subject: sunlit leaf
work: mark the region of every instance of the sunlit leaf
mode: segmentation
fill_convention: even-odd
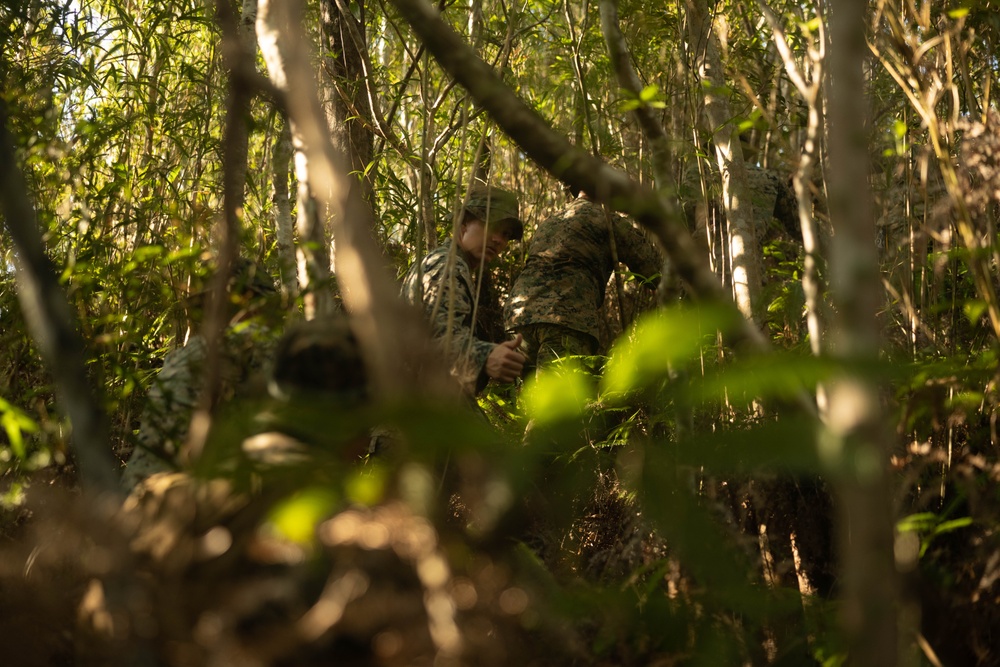
[[[832,360],[799,353],[777,352],[761,357],[753,357],[741,360],[730,366],[707,373],[699,380],[693,382],[683,399],[695,404],[707,401],[742,396],[752,399],[772,397],[790,399],[805,393],[811,394],[817,385],[844,368],[844,364]],[[869,372],[876,372],[879,367],[868,367]]]
[[[653,85],[649,85],[644,88],[639,94],[639,99],[645,102],[649,102],[655,100],[659,94],[659,90],[657,86]]]
[[[733,321],[731,313],[720,308],[697,308],[686,306],[658,310],[642,317],[628,334],[621,337],[612,349],[603,380],[603,391],[613,394],[622,394],[639,388],[668,374],[672,367],[695,357],[706,337],[714,336],[718,330],[728,328]]]
[[[705,469],[720,474],[784,471],[792,470],[817,472],[823,469],[817,447],[818,421],[805,417],[784,419],[746,428],[719,429],[708,433],[697,433],[677,443],[673,449],[679,463]]]
[[[361,505],[372,506],[382,501],[385,496],[388,475],[386,470],[383,466],[374,464],[358,468],[345,480],[345,494],[350,501]]]
[[[539,425],[543,425],[580,416],[584,411],[588,402],[593,399],[595,390],[593,378],[576,363],[564,363],[555,368],[542,369],[526,385],[522,395],[527,415]]]
[[[331,513],[336,506],[339,499],[332,489],[324,487],[314,487],[301,490],[274,507],[269,516],[269,522],[280,536],[300,544],[308,544],[314,540],[316,526]]]
[[[923,512],[909,515],[898,521],[896,525],[896,530],[901,533],[910,532],[918,534],[921,538],[921,544],[919,552],[920,558],[925,555],[930,545],[936,537],[972,525],[973,521],[972,517],[963,517],[947,520],[941,515],[931,512]]]
[[[972,323],[978,322],[987,308],[987,304],[984,300],[974,299],[968,299],[963,305],[963,312],[968,320]]]
[[[12,451],[18,458],[23,459],[27,453],[24,441],[24,433],[34,433],[38,431],[38,424],[20,409],[4,399],[0,397],[0,425],[6,433]]]

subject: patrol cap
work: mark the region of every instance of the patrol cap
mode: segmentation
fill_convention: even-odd
[[[511,191],[478,183],[471,188],[465,210],[477,218],[491,225],[504,222],[510,225],[513,231],[511,238],[519,241],[523,236],[523,224],[519,217],[519,203],[516,195]]]

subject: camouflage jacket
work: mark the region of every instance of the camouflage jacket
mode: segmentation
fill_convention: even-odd
[[[174,469],[171,464],[186,439],[189,426],[202,391],[204,367],[207,355],[207,342],[201,335],[195,335],[184,346],[168,353],[161,368],[149,389],[146,406],[141,415],[135,447],[123,473],[122,482],[125,488],[132,488],[141,480],[156,473]],[[222,357],[220,368],[221,382],[220,402],[229,400],[255,375],[265,373],[274,345],[272,332],[258,325],[244,324],[227,331],[223,340]]]
[[[470,394],[478,393],[489,380],[484,371],[486,360],[497,344],[477,338],[473,315],[475,304],[476,284],[468,262],[461,249],[456,247],[453,264],[449,268],[449,258],[452,252],[453,242],[449,240],[411,266],[403,281],[402,296],[409,303],[422,306],[430,323],[432,336],[441,342],[451,364],[451,373]]]
[[[531,240],[525,265],[512,287],[505,311],[505,323],[509,331],[530,324],[558,324],[599,338],[599,317],[607,283],[614,267],[609,232],[609,222],[602,206],[581,197],[562,211],[540,223]],[[660,273],[663,261],[656,247],[624,217],[612,214],[611,221],[618,258],[634,273],[646,278],[653,278]]]

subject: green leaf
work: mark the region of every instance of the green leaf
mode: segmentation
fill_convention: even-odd
[[[828,379],[844,365],[829,359],[790,352],[776,352],[765,356],[742,360],[731,366],[708,373],[690,388],[685,398],[696,404],[701,402],[743,395],[754,398],[778,397],[791,399],[804,390],[812,392],[816,385]],[[872,367],[864,370],[878,370]],[[778,309],[784,304],[779,303]]]
[[[23,437],[25,433],[36,433],[39,429],[38,424],[20,409],[4,399],[0,397],[0,426],[5,430],[13,453],[20,459],[24,459],[27,453]]]
[[[972,517],[962,517],[964,518],[955,519],[942,522],[935,527],[932,534],[935,536],[947,533],[965,527],[972,525],[973,521]]]
[[[912,532],[921,535],[921,544],[919,556],[923,557],[933,540],[938,536],[972,525],[973,521],[972,517],[963,517],[944,521],[940,515],[930,512],[923,512],[910,515],[898,521],[896,527],[898,532]]]
[[[665,377],[677,364],[695,357],[705,339],[714,336],[718,330],[727,330],[733,323],[733,313],[722,308],[696,308],[684,305],[660,310],[646,315],[639,320],[628,335],[622,336],[612,349],[603,380],[603,391],[612,394],[623,394],[645,386],[658,379]]]
[[[957,19],[962,18],[966,16],[970,13],[970,9],[967,7],[960,7],[948,11],[947,14],[949,18],[953,19]]]
[[[987,305],[985,301],[976,299],[969,299],[963,305],[963,312],[970,323],[974,323],[978,322],[987,308]]]
[[[639,94],[639,99],[644,102],[650,102],[658,98],[659,94],[659,90],[657,86],[653,85],[649,85],[644,88]]]
[[[594,385],[593,378],[581,368],[574,360],[570,359],[556,366],[542,369],[526,384],[522,394],[527,415],[541,426],[578,417],[584,414],[587,405],[594,397]]]
[[[372,507],[384,499],[388,477],[386,469],[380,465],[370,465],[358,469],[349,476],[345,483],[345,493],[348,499],[354,503]]]
[[[708,470],[720,474],[742,474],[760,471],[793,470],[811,472],[819,471],[822,467],[817,447],[817,432],[820,426],[815,420],[804,418],[795,419],[788,418],[747,429],[724,429],[709,433],[700,433],[676,444],[675,451],[678,463]]]
[[[923,512],[910,515],[898,520],[896,528],[898,532],[923,532],[931,529],[937,521],[937,515],[930,512]]]
[[[269,522],[279,535],[299,544],[308,544],[314,541],[316,526],[331,513],[338,503],[338,498],[332,489],[325,487],[313,487],[301,490],[278,504],[273,508],[269,516]]]

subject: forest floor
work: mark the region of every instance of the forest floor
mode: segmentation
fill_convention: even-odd
[[[451,519],[434,524],[393,500],[371,507],[347,506],[316,522],[315,540],[293,540],[272,530],[274,499],[263,493],[240,493],[224,480],[197,481],[181,473],[155,477],[121,507],[93,501],[76,488],[72,468],[49,467],[33,475],[26,498],[0,511],[0,641],[6,647],[4,665],[330,665],[472,664],[477,665],[693,665],[710,658],[710,650],[690,634],[719,632],[718,618],[709,626],[677,610],[697,608],[708,598],[664,540],[648,527],[633,499],[621,491],[612,470],[596,476],[591,494],[570,501],[571,514],[548,526],[524,517],[509,533],[471,539],[461,525],[468,510],[452,495]],[[902,573],[902,617],[920,628],[914,653],[922,665],[1000,665],[1000,535],[1000,468],[980,455],[954,456],[947,477],[932,451],[916,449],[894,460],[909,523],[897,541],[897,562]],[[759,559],[761,542],[745,524],[761,518],[736,515],[749,486],[735,493],[708,494],[733,528],[732,539]],[[731,664],[781,664],[780,633],[765,631],[759,647],[738,649]],[[654,586],[672,611],[651,612]],[[829,589],[816,595],[836,596],[835,566],[828,562]],[[831,653],[813,648],[809,662],[823,663]],[[744,628],[730,631],[738,646],[747,636]],[[822,580],[822,564],[814,564],[813,580]],[[941,497],[960,499],[943,508]],[[679,627],[651,627],[669,621]]]

